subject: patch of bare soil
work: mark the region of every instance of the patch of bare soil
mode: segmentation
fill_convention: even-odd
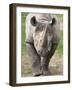
[[[61,57],[55,53],[50,62],[49,67],[51,74],[52,75],[62,75],[63,73],[63,57]],[[23,55],[21,59],[21,76],[24,77],[32,76],[32,72],[31,63],[30,57],[27,55]]]
[[[52,57],[52,58],[49,65],[49,68],[51,72],[51,75],[62,75],[63,73],[63,57],[61,57],[56,54]]]

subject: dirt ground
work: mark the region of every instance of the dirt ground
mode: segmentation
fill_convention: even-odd
[[[63,73],[63,57],[61,57],[55,53],[50,62],[49,67],[51,74],[52,75],[62,75]],[[24,77],[32,76],[32,70],[31,66],[30,57],[27,55],[23,56],[25,55],[22,56],[21,65],[22,63],[21,68],[21,76]]]

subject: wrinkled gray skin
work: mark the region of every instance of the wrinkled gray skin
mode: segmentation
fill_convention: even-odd
[[[32,62],[32,66],[33,76],[45,75],[49,75],[50,73],[49,68],[49,64],[50,60],[54,53],[57,47],[59,40],[59,24],[58,20],[56,16],[53,16],[49,14],[28,14],[27,18],[26,19],[26,43],[27,49],[32,61],[30,62]]]

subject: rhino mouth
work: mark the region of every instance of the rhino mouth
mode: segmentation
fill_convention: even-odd
[[[41,56],[44,57],[48,55],[48,53],[37,53]]]
[[[36,52],[41,56],[44,57],[48,55],[48,51],[46,50],[41,51],[43,50],[41,50]]]

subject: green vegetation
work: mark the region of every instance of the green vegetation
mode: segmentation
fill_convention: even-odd
[[[56,50],[59,56],[62,56],[63,54],[63,31],[60,31],[60,39],[59,44],[57,50]]]
[[[22,24],[21,23],[22,27],[21,25],[22,29],[21,36],[21,48],[22,52],[21,50],[23,56],[24,53],[25,55],[27,51],[26,47],[26,44],[25,39],[26,35],[25,32],[26,34],[25,29],[26,22],[25,24],[26,18],[26,17],[28,13],[21,13],[22,17],[21,18],[22,22],[21,20]]]
[[[63,21],[63,14],[56,14],[56,15],[59,19],[62,23]]]

